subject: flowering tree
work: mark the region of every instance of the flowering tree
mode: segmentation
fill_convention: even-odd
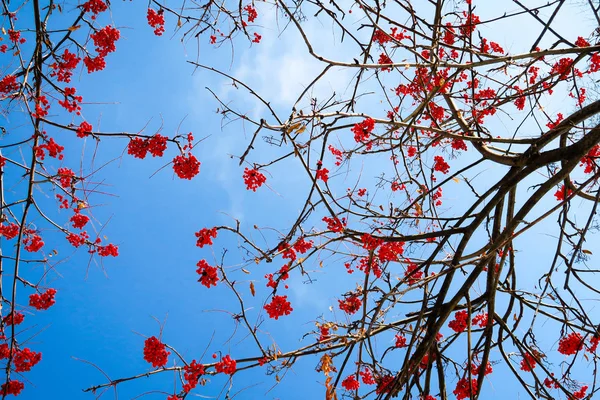
[[[269,176],[294,172],[301,180],[303,199],[285,230],[249,225],[242,219],[223,226],[198,226],[194,240],[202,255],[196,266],[198,282],[208,292],[224,286],[238,306],[228,312],[244,332],[238,333],[244,356],[223,349],[210,357],[177,352],[177,343],[164,343],[158,331],[139,342],[149,369],[89,386],[85,391],[97,394],[141,378],[168,374],[176,376],[175,389],[163,387],[161,396],[174,400],[197,394],[217,376],[228,376],[223,396],[228,396],[238,376],[257,369],[273,376],[273,382],[285,385],[285,375],[301,359],[310,359],[321,375],[324,398],[474,399],[485,393],[484,381],[511,378],[529,398],[591,399],[596,391],[597,347],[600,337],[594,301],[599,293],[589,243],[597,224],[600,141],[600,100],[594,100],[600,67],[599,6],[592,1],[575,4],[559,0],[541,4],[480,4],[476,1],[384,2],[212,2],[175,6],[152,0],[147,9],[148,33],[160,36],[167,32],[214,46],[217,51],[247,42],[259,49],[263,35],[294,32],[307,57],[321,66],[288,109],[277,109],[249,83],[207,64],[192,62],[193,67],[210,71],[255,100],[247,109],[238,109],[215,93],[221,117],[254,128],[243,152],[234,156],[241,166],[237,182],[251,193],[270,190]],[[168,163],[177,179],[202,180],[194,135],[105,131],[88,121],[76,81],[99,78],[119,46],[121,17],[103,0],[66,4],[3,1],[3,74],[0,80],[2,111],[7,120],[0,159],[2,253],[0,259],[2,313],[0,353],[6,374],[1,389],[3,397],[27,392],[24,375],[43,359],[40,350],[28,347],[23,330],[32,312],[49,312],[61,294],[45,282],[56,261],[43,232],[59,233],[73,247],[88,251],[94,260],[119,256],[119,249],[91,222],[94,203],[100,194],[91,177],[101,176],[101,169],[85,174],[64,148],[83,141],[94,143],[99,151],[109,143],[126,147],[127,156],[142,159],[175,154]],[[265,324],[291,324],[296,315],[292,282],[314,283],[321,272],[337,277],[323,297],[336,296],[335,306],[298,325],[299,347],[280,347],[281,339],[264,329]],[[339,58],[307,27],[313,19],[329,26],[342,51]],[[540,231],[553,235],[543,245],[548,258],[534,266],[528,256]],[[341,76],[346,90],[318,98],[314,95],[333,75]],[[575,35],[562,34],[561,18],[583,11],[591,20],[575,24]],[[504,34],[508,26],[535,26],[513,42]],[[228,236],[237,240],[240,257],[219,250]],[[43,269],[22,269],[23,264],[42,265]]]

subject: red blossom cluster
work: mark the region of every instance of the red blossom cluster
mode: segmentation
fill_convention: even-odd
[[[488,320],[488,314],[484,312],[475,316],[472,320],[472,325],[479,326],[480,328],[484,328],[487,326]]]
[[[277,320],[280,316],[289,315],[293,310],[289,301],[287,301],[287,296],[274,295],[272,299],[271,303],[265,305],[264,308],[267,312],[270,318]]]
[[[149,363],[151,363],[154,368],[161,367],[167,363],[170,352],[166,352],[166,347],[159,339],[153,336],[145,340],[144,350],[143,351],[144,355],[144,359]]]
[[[390,393],[394,387],[395,377],[392,375],[385,375],[380,377],[377,383],[376,394],[381,394]]]
[[[0,94],[6,95],[13,92],[18,91],[20,87],[16,80],[16,76],[12,75],[5,75],[0,81]]]
[[[467,328],[468,312],[464,310],[462,310],[455,313],[454,320],[450,321],[448,325],[449,328],[458,333],[462,332]]]
[[[143,159],[145,158],[148,152],[154,157],[162,157],[167,147],[167,137],[161,135],[157,133],[151,137],[144,139],[137,137],[131,139],[128,145],[128,154],[132,155],[136,158]]]
[[[5,238],[9,240],[14,238],[18,235],[19,231],[19,227],[16,223],[11,223],[7,225],[3,225],[5,224],[0,225],[0,236]]]
[[[560,59],[553,66],[549,74],[559,74],[559,80],[564,80],[568,78],[572,73],[576,76],[581,78],[583,75],[578,69],[573,67],[574,63],[572,58],[565,57]]]
[[[209,229],[207,228],[203,228],[199,231],[195,233],[195,237],[197,238],[196,246],[200,248],[204,247],[206,245],[211,245],[213,244],[212,239],[216,238],[217,236],[217,229],[218,228],[214,227]]]
[[[537,364],[537,359],[535,356],[528,352],[527,352],[523,354],[523,359],[521,360],[520,367],[521,370],[528,372],[532,371],[536,366]]]
[[[319,179],[326,183],[327,183],[328,179],[329,170],[321,167],[321,162],[319,162],[319,169],[317,169],[315,177],[315,179],[319,180]]]
[[[83,121],[79,126],[76,131],[76,133],[77,137],[82,138],[83,138],[89,134],[90,134],[93,128],[92,125],[87,122]]]
[[[231,359],[230,355],[224,355],[226,356],[222,357],[221,361],[215,364],[215,369],[217,373],[224,373],[229,375],[233,375],[236,371],[237,367],[236,366],[236,361],[232,359]]]
[[[362,305],[362,300],[355,294],[351,294],[353,295],[348,296],[343,300],[338,300],[340,310],[341,310],[350,315],[356,313],[360,309]]]
[[[472,365],[471,363],[471,374],[473,375],[477,375],[482,371],[483,367],[482,365],[477,365],[473,363]],[[493,368],[490,362],[488,361],[483,372],[484,376],[486,376],[492,373],[493,372]]]
[[[564,200],[572,195],[573,191],[569,188],[563,185],[560,185],[558,189],[554,194],[555,197],[557,201],[564,201]]]
[[[244,11],[246,11],[247,15],[247,19],[249,23],[253,23],[258,16],[258,14],[256,10],[252,4],[249,4],[244,7]]]
[[[449,171],[450,167],[449,165],[442,156],[434,156],[434,165],[433,167],[434,171],[442,172],[443,174],[447,174]]]
[[[354,375],[349,375],[349,376],[345,378],[342,382],[342,387],[347,390],[349,391],[356,390],[360,387],[360,382],[356,380],[356,376]]]
[[[3,395],[12,395],[16,396],[20,394],[24,387],[23,383],[17,380],[10,380],[1,385],[0,392]]]
[[[403,348],[407,346],[407,341],[406,337],[400,334],[396,334],[395,337],[395,347],[398,348]]]
[[[328,224],[327,225],[327,229],[333,232],[337,233],[341,233],[344,229],[346,225],[346,219],[344,218],[340,219],[336,217],[332,218],[327,217],[323,217],[323,221]]]
[[[370,135],[374,129],[375,125],[375,121],[371,118],[367,118],[359,123],[355,124],[351,130],[354,134],[354,138],[357,143],[364,143],[369,141]],[[367,144],[367,150],[371,149],[370,148],[370,143]]]
[[[417,264],[413,263],[409,263],[406,269],[404,276],[409,278],[408,279],[407,284],[412,285],[416,283],[421,279],[423,278],[423,271],[419,270]]]
[[[57,290],[50,288],[45,291],[45,292],[41,294],[35,293],[30,295],[29,300],[29,305],[39,310],[46,310],[56,303],[54,298]]]
[[[93,58],[86,56],[83,61],[87,68],[89,73],[102,70],[106,67],[105,58],[108,54],[116,50],[115,42],[120,38],[120,31],[109,25],[97,31],[89,36],[93,40],[98,56]]]
[[[66,188],[70,188],[74,180],[75,176],[74,172],[71,169],[67,168],[59,168],[57,171],[57,176],[59,180],[61,187]]]
[[[41,237],[32,231],[28,230],[24,239],[23,242],[25,245],[24,249],[27,251],[32,253],[40,251],[44,244],[44,243]]]
[[[157,36],[161,36],[165,30],[164,26],[165,22],[164,15],[164,10],[160,9],[158,12],[151,8],[148,8],[147,13],[147,19],[148,23],[154,30],[154,34]]]
[[[119,256],[118,255],[118,247],[112,244],[109,244],[105,246],[97,246],[97,252],[99,256],[104,257],[110,256],[115,257]]]
[[[65,147],[59,145],[55,142],[53,138],[49,138],[46,142],[42,144],[37,146],[35,150],[37,156],[40,160],[44,160],[46,155],[46,151],[48,152],[48,156],[62,160],[64,156],[61,154]]]
[[[9,36],[9,40],[15,44],[24,44],[26,41],[26,39],[21,37],[21,33],[20,31],[16,31],[10,28],[7,32]]]
[[[597,168],[596,160],[600,157],[600,145],[595,145],[581,160],[581,166],[585,166],[584,173],[588,174],[594,172]]]
[[[247,190],[251,190],[255,192],[257,188],[261,187],[266,181],[266,177],[256,169],[245,168],[243,175],[244,184],[246,185]]]
[[[74,112],[79,116],[81,108],[80,104],[83,100],[82,96],[76,96],[76,89],[71,87],[65,87],[63,93],[64,91],[64,100],[59,100],[58,103],[69,112]]]
[[[198,174],[200,170],[200,163],[193,154],[189,153],[186,155],[180,155],[176,156],[173,160],[173,169],[175,173],[178,177],[182,179],[186,179],[190,180]]]
[[[219,280],[218,274],[217,272],[217,268],[208,264],[205,260],[200,260],[197,264],[197,268],[196,272],[200,275],[199,282],[208,288],[212,286],[216,286]]]
[[[58,81],[68,83],[70,82],[72,77],[73,71],[77,66],[80,60],[81,60],[76,54],[72,53],[67,49],[65,49],[60,59],[50,66],[53,70],[50,75],[52,77],[56,76]]]
[[[11,312],[2,319],[3,323],[8,326],[13,325],[17,325],[21,324],[24,320],[24,316],[22,313],[18,312]]]
[[[378,64],[385,65],[393,64],[393,60],[386,54],[385,53],[381,53],[378,59]],[[389,66],[383,66],[385,67],[381,67],[381,71],[386,72],[391,72],[393,67]]]
[[[455,395],[457,400],[461,400],[467,398],[469,398],[477,393],[477,379],[473,379],[469,382],[468,378],[461,378],[458,382],[454,391],[453,392]]]
[[[89,239],[89,235],[84,231],[79,234],[71,233],[69,233],[66,237],[67,241],[73,246],[77,248],[86,243],[87,240]]]
[[[74,209],[75,213],[70,219],[71,223],[72,221],[72,226],[77,229],[83,229],[85,226],[89,221],[89,217],[80,213],[79,209]]]
[[[558,350],[561,354],[568,355],[574,355],[583,348],[584,341],[582,335],[578,333],[574,332],[560,339],[559,344]]]
[[[465,36],[469,36],[476,29],[476,25],[480,23],[480,18],[476,15],[472,13],[463,12],[463,16],[465,17],[465,23],[459,27],[461,34]]]
[[[96,19],[97,14],[98,14],[107,10],[108,8],[107,4],[102,0],[88,0],[87,2],[81,5],[82,9],[86,12],[90,12],[94,15],[91,16],[92,20]]]
[[[37,353],[32,351],[28,348],[24,348],[26,349],[16,351],[13,357],[13,360],[16,372],[27,372],[41,360],[42,354],[38,352]]]
[[[197,386],[200,376],[205,373],[204,364],[198,364],[195,359],[189,364],[184,366],[184,378],[186,382],[183,386],[183,392],[188,393]]]
[[[342,151],[338,149],[331,145],[329,145],[328,148],[329,150],[335,158],[336,160],[335,164],[336,166],[340,166],[343,160],[343,155]]]

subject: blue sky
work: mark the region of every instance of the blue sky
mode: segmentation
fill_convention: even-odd
[[[56,140],[67,147],[64,158],[82,166],[84,174],[100,168],[88,184],[101,192],[90,196],[94,227],[119,247],[119,258],[93,259],[84,251],[75,252],[59,235],[41,224],[48,247],[57,250],[57,263],[43,284],[58,289],[57,304],[47,311],[28,316],[25,336],[33,349],[44,352],[42,362],[24,376],[29,381],[20,399],[60,398],[75,399],[92,398],[81,389],[107,381],[101,372],[81,359],[92,362],[113,379],[140,374],[151,370],[142,353],[144,338],[162,333],[162,339],[187,357],[209,362],[214,351],[232,354],[236,358],[257,354],[240,326],[233,339],[227,340],[236,326],[227,310],[237,310],[236,300],[222,284],[209,290],[197,283],[196,262],[205,257],[211,264],[220,261],[223,248],[229,248],[226,265],[238,265],[244,257],[234,236],[221,233],[212,248],[196,249],[194,233],[205,226],[234,225],[239,218],[247,232],[260,241],[260,233],[252,228],[254,224],[284,231],[293,221],[305,199],[306,176],[296,172],[294,159],[268,170],[268,185],[255,193],[243,189],[242,169],[231,155],[241,155],[255,128],[239,121],[224,125],[216,111],[218,105],[206,87],[254,117],[265,112],[251,97],[217,75],[186,63],[197,60],[217,67],[250,84],[286,117],[299,92],[320,70],[291,29],[277,38],[274,13],[261,3],[258,31],[264,36],[261,44],[250,46],[246,41],[237,41],[233,55],[227,45],[215,50],[206,37],[200,39],[198,59],[195,39],[182,44],[177,37],[171,38],[173,19],[167,19],[167,33],[158,39],[146,24],[145,3],[113,2],[111,16],[101,16],[103,24],[111,22],[122,31],[116,52],[107,57],[107,70],[90,75],[77,74],[74,81],[85,102],[83,117],[104,132],[159,132],[168,136],[193,132],[196,139],[207,138],[193,150],[202,163],[200,175],[191,181],[176,179],[167,163],[176,153],[172,147],[162,159],[138,160],[126,155],[126,140],[101,140],[97,151],[93,139],[81,141],[56,130]],[[311,331],[320,315],[332,320],[331,305],[339,318],[336,296],[354,287],[354,280],[346,275],[339,258],[330,257],[325,269],[314,268],[312,285],[304,285],[300,276],[291,277],[289,294],[294,309],[293,318],[265,321],[261,328],[270,333],[284,352],[312,341],[301,339],[301,333]],[[260,370],[236,374],[233,393],[243,389],[238,398],[304,399],[323,396],[323,376],[313,371],[317,360],[311,357],[299,361],[287,374],[282,384],[269,391],[277,381]],[[146,399],[163,399],[174,390],[175,374],[165,373],[122,384],[118,388],[119,398],[132,398],[144,393]],[[307,22],[307,32],[321,39],[315,49],[330,58],[344,58],[349,46],[327,42],[332,27],[312,20]],[[321,100],[333,90],[347,96],[352,72],[338,68],[311,94]],[[375,176],[379,164],[358,163],[352,170],[335,171],[340,175],[332,190],[345,193],[344,173],[350,183],[359,174]],[[521,245],[530,251],[521,261],[532,264],[545,256],[540,243],[546,243],[543,225]],[[500,367],[488,384],[485,398],[504,398],[508,390],[515,394],[516,387],[501,380],[507,372]],[[516,33],[508,26],[491,34],[508,50],[519,45],[520,35],[538,33],[534,27]],[[239,279],[254,280],[264,296],[262,277],[282,265],[251,265],[249,276],[235,275]],[[218,397],[227,381],[220,375],[195,393],[209,397]],[[264,163],[277,151],[260,142],[249,160]],[[445,192],[449,203],[460,202],[461,188]],[[566,21],[561,24],[569,38],[582,33]],[[39,191],[49,209],[55,208],[52,192]],[[504,171],[491,170],[482,175],[481,185]],[[262,304],[254,300],[250,313],[254,321]],[[24,266],[32,276],[40,276],[40,266]],[[50,212],[59,220],[66,220],[70,214]],[[377,110],[377,105],[365,104],[365,111]],[[548,109],[561,110],[560,99]],[[271,239],[278,237],[273,231],[262,230]],[[19,126],[18,116],[7,123]],[[4,153],[15,157],[16,148]],[[27,291],[18,300],[25,304]],[[390,343],[378,343],[384,349]]]

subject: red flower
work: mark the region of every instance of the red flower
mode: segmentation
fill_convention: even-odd
[[[164,14],[164,10],[160,9],[157,13],[154,9],[148,8],[147,15],[147,19],[148,23],[154,30],[154,34],[157,36],[161,36],[165,30],[164,26],[165,22],[163,12]]]
[[[187,393],[194,389],[199,381],[199,377],[205,373],[203,364],[199,364],[194,360],[188,365],[184,366],[184,379],[188,382],[183,385],[183,391]]]
[[[557,191],[554,195],[558,202],[559,201],[563,201],[573,193],[574,192],[570,189],[566,190],[568,189],[564,185],[560,185],[558,190]]]
[[[393,62],[391,58],[386,54],[385,53],[381,53],[378,60],[378,64],[388,65],[389,64],[393,64]],[[392,67],[391,66],[387,66],[385,67],[381,67],[381,70],[385,72],[390,72],[392,71]]]
[[[119,30],[109,25],[90,35],[90,37],[93,41],[97,52],[100,57],[104,57],[110,53],[116,50],[115,42],[120,38],[120,34]]]
[[[256,10],[253,6],[252,4],[249,4],[244,7],[244,11],[246,11],[248,16],[248,18],[247,18],[249,23],[253,23],[258,16],[258,14]]]
[[[357,390],[360,386],[360,382],[357,381],[355,375],[349,375],[349,376],[345,378],[342,382],[342,387],[347,390],[349,391],[353,390]]]
[[[353,294],[353,295],[348,296],[343,300],[338,300],[340,309],[348,314],[353,314],[357,312],[361,308],[362,304],[361,299],[357,295]]]
[[[197,264],[197,268],[196,272],[200,275],[199,282],[208,288],[212,286],[216,286],[219,279],[217,272],[217,268],[209,265],[205,260],[200,260]]]
[[[578,78],[582,76],[581,72],[577,69],[573,67],[574,62],[572,58],[565,57],[560,59],[559,61],[554,64],[549,74],[559,74],[559,80],[567,79],[569,75],[573,72]]]
[[[370,385],[375,384],[375,382],[374,378],[370,369],[364,369],[366,370],[360,372],[359,374],[364,384]]]
[[[340,219],[336,217],[333,218],[325,217],[322,220],[327,223],[327,229],[333,232],[337,233],[341,233],[346,225],[345,217],[340,220]]]
[[[458,400],[463,400],[461,399],[469,398],[477,392],[477,379],[472,379],[470,383],[465,377],[459,380],[455,389],[453,392]]]
[[[82,214],[77,210],[75,210],[75,214],[71,217],[70,221],[71,221],[74,228],[81,229],[88,223],[89,219],[90,218]]]
[[[463,35],[468,36],[475,30],[476,25],[480,23],[480,18],[477,16],[471,13],[467,15],[466,11],[463,16],[467,17],[465,23],[465,24],[460,26],[460,31]]]
[[[104,57],[99,56],[92,58],[88,56],[86,56],[83,61],[87,68],[88,72],[89,73],[90,73],[103,70],[106,66],[106,61],[105,63]]]
[[[200,163],[195,156],[190,153],[186,156],[180,155],[176,156],[173,160],[173,169],[177,176],[182,179],[186,179],[190,180],[198,174],[200,170]]]
[[[212,228],[210,229],[204,228],[199,231],[195,233],[195,235],[198,239],[197,238],[196,246],[201,248],[205,246],[206,245],[211,245],[213,244],[212,239],[217,237],[217,228]]]
[[[313,245],[313,241],[307,241],[302,237],[300,237],[293,246],[294,250],[302,254],[306,253],[307,251],[311,249]]]
[[[20,86],[16,81],[16,76],[12,75],[7,75],[1,80],[0,81],[0,93],[2,94],[6,94],[19,90]]]
[[[376,394],[380,394],[387,393],[391,392],[395,378],[391,375],[385,375],[379,379],[378,384],[377,382]]]
[[[118,247],[112,244],[108,244],[107,246],[97,246],[97,251],[99,256],[104,257],[110,256],[117,257],[118,255]]]
[[[481,313],[479,314],[473,318],[472,323],[473,325],[477,325],[482,328],[486,327],[488,322],[488,314],[486,313]]]
[[[289,315],[293,310],[291,303],[287,301],[287,296],[283,296],[275,295],[272,299],[271,303],[265,305],[264,308],[267,312],[270,318],[272,318],[276,320],[280,317],[285,315]]]
[[[83,138],[89,134],[92,130],[93,129],[92,125],[84,121],[80,125],[77,129],[76,132],[77,137],[82,138]]]
[[[583,337],[578,333],[574,332],[561,339],[560,338],[558,350],[561,354],[568,355],[574,355],[583,348]]]
[[[30,371],[32,367],[36,365],[41,359],[42,354],[31,351],[29,348],[26,348],[22,350],[17,350],[14,355],[13,361],[15,366],[15,372],[25,372]]]
[[[481,365],[471,364],[471,374],[473,375],[477,375],[481,372],[482,368],[482,366]],[[488,360],[486,367],[484,371],[484,376],[486,376],[492,373],[493,369],[491,364]]]
[[[3,323],[8,326],[13,325],[17,325],[21,324],[24,320],[24,316],[23,314],[19,312],[15,312],[13,318],[13,313],[8,314],[8,315],[3,318]]]
[[[161,367],[167,363],[170,352],[167,352],[163,343],[161,343],[159,339],[153,336],[145,340],[144,351],[144,359],[149,363],[151,363],[154,368]]]
[[[370,134],[374,129],[375,125],[375,121],[371,118],[367,118],[359,123],[355,124],[351,130],[354,134],[354,138],[357,143],[363,143],[369,140]]]
[[[38,252],[44,245],[44,243],[39,235],[35,234],[29,233],[25,238],[23,242],[25,245],[25,250],[29,252]]]
[[[321,168],[316,171],[316,179],[320,179],[327,183],[329,170],[325,168]]]
[[[399,256],[403,255],[404,249],[404,242],[385,242],[379,247],[378,256],[382,262],[387,261],[397,261]]]
[[[24,387],[24,385],[22,382],[15,380],[11,380],[1,385],[0,393],[3,395],[14,395],[16,396],[20,394]]]
[[[586,397],[586,392],[588,388],[587,384],[586,386],[582,386],[579,390],[573,393],[573,398],[576,399],[584,399],[582,398]]]
[[[81,245],[85,244],[86,240],[90,238],[86,231],[82,232],[78,235],[73,233],[69,233],[66,237],[66,238],[72,246],[76,247],[76,248],[81,246]]]
[[[449,164],[447,164],[442,156],[434,156],[434,168],[433,166],[434,171],[438,171],[444,173],[442,174],[446,174],[448,173],[450,168]]]
[[[453,321],[449,322],[448,326],[453,330],[458,333],[462,332],[466,329],[467,325],[468,312],[464,310],[455,313],[455,318]]]
[[[520,369],[524,371],[529,372],[533,370],[536,367],[537,363],[537,359],[531,354],[527,352],[527,353],[524,354],[520,364]]]
[[[407,346],[407,342],[406,337],[400,334],[396,334],[395,337],[395,347],[399,348],[403,348]]]
[[[247,186],[247,190],[251,190],[255,192],[257,188],[261,187],[266,181],[266,177],[256,169],[245,168],[243,176],[244,182]]]
[[[92,19],[95,19],[97,14],[98,14],[107,10],[108,8],[107,4],[105,4],[103,0],[89,0],[81,6],[85,12],[89,12],[93,13]]]
[[[0,225],[0,236],[4,236],[8,240],[12,239],[18,235],[19,231],[19,226],[16,224],[12,223],[8,225]]]
[[[56,293],[55,289],[50,288],[40,295],[36,293],[29,296],[29,305],[39,310],[46,310],[55,304],[54,297]]]
[[[405,272],[405,277],[409,277],[407,282],[410,286],[418,282],[423,276],[423,271],[419,270],[417,265],[413,263],[410,263],[407,267],[406,271]]]
[[[229,375],[233,375],[236,371],[236,361],[232,359],[228,354],[221,359],[221,361],[215,364],[215,369],[217,373],[224,373]]]

